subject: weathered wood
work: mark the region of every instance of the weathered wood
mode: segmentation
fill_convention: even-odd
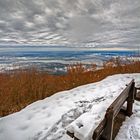
[[[104,131],[102,135],[103,138],[107,140],[112,140],[113,132],[114,119],[114,115],[113,108],[109,108],[109,110],[107,110],[106,116],[105,116],[107,120],[106,127],[105,125]]]
[[[93,134],[93,140],[97,140],[101,139],[108,140],[112,140],[113,132],[114,120],[116,116],[117,116],[120,111],[123,111],[124,114],[128,116],[131,116],[132,114],[133,105],[136,94],[136,90],[139,90],[140,88],[135,89],[135,83],[133,79],[127,86],[115,100],[108,108],[105,115],[104,119],[102,121],[95,130]],[[80,140],[74,136],[74,133],[70,133],[68,130],[67,133],[70,137],[74,138],[74,140]],[[121,108],[122,106],[125,102],[126,100],[127,102],[127,108],[126,110],[122,110]]]
[[[92,138],[94,139],[92,140],[98,140],[102,134],[104,130],[106,123],[106,118],[104,118],[102,122],[101,120],[101,122],[95,130]]]
[[[74,138],[74,133],[72,133],[68,131],[66,131],[67,135],[68,135],[72,138]]]
[[[126,110],[121,108],[120,111],[120,112],[126,116],[127,116],[127,114]]]
[[[121,108],[121,107],[129,96],[130,92],[131,89],[134,81],[133,79],[122,92],[110,106],[109,108],[112,108],[114,112],[114,117],[116,117],[116,116],[119,112]],[[131,96],[130,97],[131,99]]]
[[[129,97],[127,99],[127,108],[126,113],[127,111],[127,116],[130,116],[134,113],[132,112],[134,100],[135,88],[135,84],[133,80],[130,91],[129,92]]]
[[[67,135],[68,135],[72,138],[74,138],[74,140],[80,140],[73,135],[75,134],[68,131],[66,131]]]
[[[106,112],[105,119],[103,119],[107,121],[105,121],[105,125],[102,125],[102,121],[99,125],[95,130],[93,134],[93,140],[99,140],[101,136],[102,137],[106,140],[112,140],[113,130],[114,120],[118,113],[120,112],[121,108],[125,101],[127,101],[127,109],[122,111],[128,116],[132,115],[132,111],[134,99],[135,91],[135,83],[133,79],[122,92],[116,99],[109,107]]]

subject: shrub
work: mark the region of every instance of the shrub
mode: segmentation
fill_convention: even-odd
[[[71,65],[68,67],[68,71],[66,75],[57,76],[55,75],[49,75],[48,73],[44,72],[40,72],[33,68],[34,69],[26,70],[18,70],[13,72],[5,73],[1,73],[0,76],[0,116],[4,116],[20,110],[35,101],[40,100],[52,95],[57,92],[59,91],[66,90],[82,85],[90,83],[99,81],[110,75],[122,73],[139,73],[140,71],[140,61],[133,62],[125,64],[126,63],[121,63],[120,59],[116,58],[118,59],[111,60],[105,63],[104,64],[102,69],[97,69],[97,68],[96,64],[93,64],[93,69],[92,67],[89,71],[84,65],[80,64]]]

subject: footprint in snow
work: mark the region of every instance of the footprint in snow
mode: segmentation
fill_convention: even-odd
[[[30,126],[28,125],[23,125],[19,127],[19,130],[23,131],[24,130],[28,128]]]
[[[43,106],[42,109],[45,110],[46,110],[47,106]]]

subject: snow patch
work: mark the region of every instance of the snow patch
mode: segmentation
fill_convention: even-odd
[[[66,129],[75,130],[77,136],[81,138],[81,140],[90,140],[93,132],[96,127],[104,117],[105,112],[107,108],[126,86],[134,77],[138,86],[140,83],[140,74],[120,74],[118,75],[110,76],[103,80],[99,82],[86,85],[78,87],[74,89],[57,93],[54,95],[43,100],[35,102],[19,112],[10,115],[5,117],[0,118],[0,140],[72,140],[66,133]],[[134,114],[124,122],[124,124],[121,129],[121,130],[116,138],[118,140],[123,140],[123,139],[127,140],[134,139],[138,140],[140,138],[139,133],[140,135],[140,103],[135,101],[134,110]]]

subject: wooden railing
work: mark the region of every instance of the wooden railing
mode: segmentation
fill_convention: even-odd
[[[93,134],[93,140],[99,140],[100,138],[103,139],[108,140],[112,140],[113,131],[114,121],[115,118],[118,114],[120,112],[121,108],[125,101],[127,101],[127,109],[125,110],[124,111],[127,116],[131,116],[132,114],[132,110],[134,101],[135,89],[135,84],[133,79],[122,92],[116,99],[109,107],[106,112],[105,117],[103,120],[95,130]]]
[[[116,99],[108,108],[105,115],[104,119],[102,121],[95,130],[93,134],[93,140],[101,140],[99,139],[106,140],[112,140],[113,132],[114,120],[116,116],[117,116],[120,111],[122,111],[126,114],[124,115],[130,116],[132,115],[132,111],[134,100],[136,97],[137,90],[140,89],[140,88],[135,89],[135,83],[133,79],[122,92]],[[79,139],[75,137],[73,133],[71,133],[68,131],[67,130],[67,134],[76,140],[78,140]],[[122,110],[122,107],[125,102],[127,102],[127,106],[126,110]]]

